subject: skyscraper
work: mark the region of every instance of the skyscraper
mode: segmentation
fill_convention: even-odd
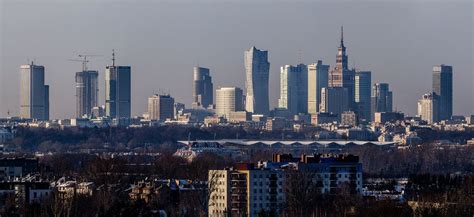
[[[389,84],[387,83],[376,83],[373,85],[372,92],[372,101],[371,99],[372,107],[372,119],[373,121],[374,117],[375,112],[391,112],[392,110],[392,93],[389,89]]]
[[[209,70],[208,68],[198,67],[194,67],[193,73],[194,77],[193,88],[193,106],[197,107],[201,106],[205,108],[206,108],[213,103],[213,87],[212,78],[210,75]]]
[[[296,65],[298,66],[285,65],[280,68],[280,92],[279,107],[287,109],[292,115],[303,113],[307,113],[308,107],[308,71],[307,66],[303,64]]]
[[[349,105],[347,99],[348,95],[348,91],[346,88],[340,87],[329,87],[327,88],[322,88],[321,93],[321,101],[320,112],[328,113],[332,113],[338,115],[342,114],[345,111],[349,111]]]
[[[354,83],[355,71],[348,68],[348,57],[346,53],[346,47],[344,46],[343,33],[343,27],[341,27],[341,35],[340,46],[338,47],[338,51],[336,59],[336,67],[330,72],[329,77],[329,87],[343,87],[347,89],[348,93],[348,104],[350,109],[354,109],[355,87]]]
[[[105,115],[112,118],[131,118],[131,66],[115,66],[115,55],[113,52],[113,62],[112,66],[107,66],[105,72],[105,77],[106,83],[105,87],[106,95]]]
[[[165,121],[166,119],[170,119],[174,118],[174,109],[175,109],[174,105],[175,103],[174,98],[169,95],[160,95],[156,94],[148,98],[148,111],[149,119],[152,120],[160,120]]]
[[[371,72],[369,71],[357,71],[355,75],[355,98],[356,110],[358,114],[360,120],[364,120],[368,122],[371,120]]]
[[[453,109],[453,91],[452,66],[444,65],[433,66],[433,91],[439,99],[439,120],[446,120],[451,118]]]
[[[327,87],[328,87],[328,77],[329,65],[323,65],[322,61],[318,59],[317,63],[308,65],[307,67],[308,73],[308,111],[309,114],[317,114],[319,111],[319,106],[321,102],[321,89]]]
[[[98,71],[91,71],[87,70],[87,71],[76,72],[75,76],[76,88],[76,117],[91,116],[93,107],[97,107],[98,103]]]
[[[251,112],[255,114],[268,114],[269,110],[269,70],[270,64],[268,61],[268,51],[259,50],[252,46],[249,50],[245,51],[244,59],[246,75],[246,111]]]
[[[20,117],[28,119],[49,120],[49,86],[45,84],[45,71],[44,66],[36,65],[32,62],[31,64],[27,65],[21,65],[20,70],[21,89],[20,92]]]
[[[424,94],[420,100],[418,102],[418,116],[422,118],[420,119],[427,121],[429,125],[430,124],[434,123],[439,121],[438,116],[439,118],[439,103],[438,99],[439,97],[434,93],[427,93],[429,94]]]
[[[235,87],[221,87],[216,89],[216,115],[220,117],[226,117],[228,118],[231,112],[242,111],[244,110],[243,105],[243,92],[241,88]]]

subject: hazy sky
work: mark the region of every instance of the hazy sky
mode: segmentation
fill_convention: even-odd
[[[431,90],[431,77],[432,65],[447,64],[454,66],[454,114],[474,114],[473,25],[473,0],[437,1],[418,0],[356,1],[327,0],[319,1],[272,1],[268,0],[220,1],[191,0],[185,1],[119,0],[0,0],[0,116],[5,116],[9,109],[12,116],[19,114],[19,66],[36,58],[36,63],[46,66],[46,81],[50,86],[51,118],[69,118],[75,114],[75,96],[74,73],[82,68],[80,63],[67,61],[82,53],[105,55],[91,59],[89,68],[100,70],[100,104],[104,104],[104,68],[110,61],[111,50],[116,49],[118,64],[132,66],[132,113],[137,116],[146,110],[147,97],[158,91],[168,92],[180,102],[190,105],[192,98],[192,67],[197,64],[210,68],[214,87],[230,85],[244,87],[243,51],[252,46],[269,51],[270,71],[270,103],[272,107],[276,106],[279,93],[279,67],[286,64],[312,63],[320,59],[334,67],[341,25],[344,25],[345,41],[350,65],[362,70],[372,70],[372,82],[388,82],[394,93],[394,107],[410,115],[415,115],[418,97]]]

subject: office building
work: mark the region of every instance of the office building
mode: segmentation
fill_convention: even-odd
[[[322,88],[321,93],[321,103],[320,112],[326,113],[330,113],[334,114],[339,115],[345,111],[350,111],[349,102],[347,99],[349,95],[347,88],[339,87],[329,87],[327,88]]]
[[[372,116],[377,112],[392,112],[392,97],[393,99],[392,93],[389,89],[389,84],[387,83],[376,83],[373,85],[372,92],[372,101],[371,99],[372,106],[371,113],[372,111]],[[373,121],[373,116],[372,119]]]
[[[327,124],[336,123],[340,121],[339,116],[336,114],[319,112],[319,113],[312,115],[311,116],[311,123],[312,125],[316,125]]]
[[[307,66],[303,64],[296,65],[298,66],[285,65],[280,68],[280,91],[279,108],[285,108],[293,115],[301,113],[307,113],[308,105],[308,75]]]
[[[340,45],[338,48],[338,52],[336,58],[336,67],[330,71],[329,76],[328,87],[343,87],[347,89],[348,93],[347,103],[350,109],[354,110],[355,105],[354,101],[355,97],[355,86],[354,82],[355,76],[355,71],[348,68],[348,57],[346,53],[346,47],[344,46],[343,29],[341,26],[341,36]]]
[[[424,94],[421,99],[418,100],[418,116],[429,124],[431,124],[435,123],[439,121],[439,103],[438,99],[439,97],[434,93],[427,93],[429,94]]]
[[[115,66],[115,57],[113,57],[113,62],[112,66],[107,66],[105,72],[105,78],[106,82],[105,89],[106,94],[105,98],[106,102],[105,107],[105,116],[112,118],[131,118],[131,66]]]
[[[433,91],[439,98],[439,120],[448,120],[451,118],[453,109],[453,81],[452,66],[444,65],[433,66]]]
[[[193,107],[198,107],[202,106],[202,107],[206,108],[210,105],[213,104],[213,88],[212,77],[210,76],[210,72],[208,68],[198,67],[194,67],[193,72],[194,79],[193,84]]]
[[[246,99],[246,111],[251,112],[254,114],[262,114],[267,115],[269,111],[269,70],[270,64],[268,61],[268,51],[259,50],[253,47],[246,51],[245,50],[244,60],[246,76]]]
[[[91,117],[92,115],[92,108],[97,107],[98,103],[98,71],[91,71],[87,70],[87,71],[76,72],[75,76],[76,88],[76,117],[80,118],[84,116]]]
[[[45,84],[45,71],[44,66],[36,65],[32,62],[31,64],[27,65],[21,65],[20,70],[20,75],[21,87],[20,94],[20,117],[23,118],[28,119],[49,120],[49,86]]]
[[[320,59],[314,64],[310,64],[307,66],[308,76],[308,101],[307,105],[309,114],[317,114],[319,111],[319,107],[321,100],[321,89],[328,87],[328,79],[329,65],[324,65]]]
[[[371,120],[371,86],[371,72],[369,71],[357,71],[355,75],[355,100],[356,110],[360,120],[364,122],[370,122]]]
[[[169,95],[160,95],[156,94],[148,98],[148,111],[149,119],[152,120],[157,120],[164,121],[167,119],[172,119],[174,118],[175,110],[175,103],[174,98]]]
[[[217,89],[216,90],[216,115],[220,117],[231,117],[229,116],[231,112],[242,111],[244,110],[243,105],[243,92],[241,88],[235,87],[221,87]]]

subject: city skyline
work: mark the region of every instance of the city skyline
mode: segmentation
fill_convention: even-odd
[[[199,46],[191,46],[190,53],[199,52],[201,55],[186,55],[180,62],[172,61],[168,64],[162,62],[167,60],[154,55],[146,55],[151,51],[149,47],[141,51],[144,45],[139,45],[135,48],[127,48],[134,36],[118,37],[117,42],[99,46],[79,46],[92,53],[107,55],[111,49],[117,47],[120,54],[120,62],[133,67],[132,92],[132,115],[141,115],[146,109],[146,98],[157,89],[168,89],[176,101],[186,103],[189,108],[192,101],[192,67],[198,62],[211,70],[215,86],[237,86],[243,88],[245,79],[242,52],[249,47],[254,45],[261,49],[269,51],[270,73],[270,109],[276,107],[279,94],[279,67],[288,64],[295,65],[301,62],[308,64],[320,59],[329,64],[332,70],[335,66],[334,50],[337,46],[340,25],[344,24],[345,42],[350,56],[349,67],[353,65],[352,60],[356,60],[356,69],[372,71],[372,83],[380,82],[389,83],[394,95],[393,108],[411,115],[416,115],[416,103],[420,95],[431,89],[432,66],[443,64],[453,66],[454,108],[453,115],[466,115],[474,112],[473,101],[463,100],[472,96],[472,64],[467,60],[472,59],[472,50],[468,47],[459,47],[457,43],[466,44],[466,40],[452,40],[446,44],[438,44],[445,34],[442,30],[425,42],[415,43],[403,37],[393,42],[407,50],[403,53],[395,48],[389,49],[382,55],[373,51],[391,47],[382,42],[395,39],[381,31],[377,36],[358,29],[364,25],[359,21],[349,22],[348,17],[343,15],[344,20],[337,20],[330,24],[318,23],[325,30],[318,34],[310,33],[311,37],[303,37],[305,46],[295,40],[302,37],[291,37],[286,45],[279,44],[282,40],[257,31],[254,37],[242,37],[237,43],[227,42],[225,47],[227,56],[224,60],[211,50],[207,51]],[[52,43],[38,44],[39,49],[26,52],[21,47],[30,44],[21,45],[18,50],[13,49],[19,43],[24,41],[27,37],[20,37],[18,42],[9,43],[15,32],[15,28],[10,25],[12,12],[7,10],[2,12],[2,56],[1,61],[0,116],[6,116],[7,110],[13,115],[18,115],[19,81],[18,66],[24,63],[27,58],[37,59],[38,64],[45,66],[46,81],[51,87],[51,118],[69,118],[74,116],[74,73],[80,69],[77,65],[66,60],[74,55],[77,48],[69,45],[55,53],[40,48]],[[99,105],[104,103],[104,67],[111,61],[106,57],[91,61],[91,70],[99,70]],[[441,27],[428,26],[412,32],[415,38],[431,33],[436,29],[456,29],[450,35],[459,32],[455,22],[459,17],[452,14],[444,17],[453,24]],[[438,49],[445,51],[433,56],[424,55],[422,59],[415,59],[419,50]],[[433,18],[432,12],[437,11],[438,7],[419,9],[427,13],[423,19]],[[14,12],[20,4],[6,1],[2,8],[10,7]],[[384,30],[383,26],[369,22],[364,30],[374,27]],[[179,56],[182,49],[180,44],[177,51],[163,49],[173,55]],[[454,54],[455,49],[469,50],[462,55]],[[24,26],[29,19],[24,18],[18,21],[18,25]],[[468,39],[472,31],[465,34],[456,37]],[[148,61],[137,61],[133,54]],[[394,67],[394,63],[407,66],[398,68]],[[306,5],[315,6],[309,3],[300,3],[296,6]],[[381,48],[366,47],[371,43]],[[46,41],[41,38],[42,30],[37,42]],[[47,29],[55,24],[44,24]],[[66,37],[59,33],[65,41],[71,40]],[[444,4],[439,5],[449,8],[455,7]],[[405,42],[416,47],[410,49]],[[288,18],[292,23],[299,19]],[[469,25],[472,19],[463,20]],[[328,7],[338,4],[322,4]],[[39,6],[40,11],[48,10]],[[71,69],[68,74],[63,69]],[[153,64],[156,58],[160,63]],[[144,37],[138,33],[137,38]],[[275,21],[268,23],[276,25]],[[266,36],[266,42],[261,36]],[[369,10],[369,14],[376,13]],[[405,79],[410,75],[412,79]],[[404,56],[413,56],[411,59]],[[412,13],[407,14],[417,17]],[[163,70],[159,66],[164,65]],[[187,47],[185,42],[182,46]]]

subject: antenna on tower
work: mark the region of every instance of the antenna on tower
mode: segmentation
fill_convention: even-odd
[[[112,53],[112,66],[115,66],[115,51],[113,48]]]
[[[298,50],[298,63],[297,64],[303,63],[302,60],[302,50],[300,47]]]

